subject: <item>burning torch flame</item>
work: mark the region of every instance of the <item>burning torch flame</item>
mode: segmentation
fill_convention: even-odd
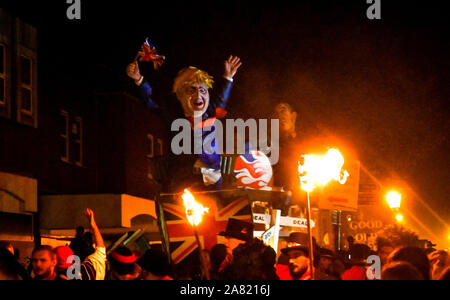
[[[206,208],[199,203],[195,201],[195,199],[188,189],[187,188],[182,196],[186,210],[186,215],[189,222],[192,226],[198,226],[202,221],[203,215],[209,211],[209,208]]]
[[[306,155],[302,156],[304,161],[303,164],[299,163],[299,171],[302,189],[308,192],[310,192],[316,187],[320,185],[325,185],[332,180],[336,180],[341,184],[345,184],[349,175],[348,171],[342,170],[344,163],[344,159],[341,153],[335,149],[330,149],[328,153],[322,156],[312,155]]]

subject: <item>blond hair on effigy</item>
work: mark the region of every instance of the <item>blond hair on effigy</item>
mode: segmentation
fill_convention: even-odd
[[[196,83],[201,84],[205,84],[210,90],[213,86],[214,82],[213,77],[206,72],[199,69],[195,67],[190,66],[190,67],[182,69],[178,74],[175,79],[173,87],[173,91],[177,96],[180,100],[180,93],[182,92],[182,88],[189,85]]]

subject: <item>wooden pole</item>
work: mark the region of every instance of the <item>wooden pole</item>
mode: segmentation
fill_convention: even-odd
[[[315,273],[314,270],[314,248],[312,232],[311,219],[311,204],[309,192],[307,192],[307,224],[308,228],[309,246],[310,265],[311,273],[311,280],[314,280]]]
[[[195,236],[198,246],[201,264],[204,275],[206,279],[206,280],[210,280],[210,275],[209,270],[206,263],[205,259],[203,255],[203,249],[201,245],[197,229],[195,225],[193,225],[193,228]]]

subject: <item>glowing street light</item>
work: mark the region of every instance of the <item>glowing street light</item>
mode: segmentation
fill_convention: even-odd
[[[202,264],[203,273],[205,274],[206,280],[210,280],[210,274],[205,259],[203,255],[203,249],[198,235],[197,226],[201,224],[204,214],[209,212],[209,208],[206,208],[195,200],[194,196],[190,192],[188,189],[185,189],[182,198],[184,202],[184,205],[186,209],[186,215],[188,222],[192,225],[195,236],[198,246],[201,264]]]
[[[401,198],[402,198],[401,194],[395,191],[392,191],[388,193],[385,196],[390,208],[393,209],[399,209],[401,206]]]
[[[404,218],[405,217],[401,214],[397,214],[395,218],[396,218],[396,219],[399,223],[403,222]]]
[[[298,168],[301,185],[302,189],[307,192],[307,218],[309,242],[309,252],[311,273],[311,277],[314,281],[314,267],[313,244],[311,224],[311,209],[310,194],[317,186],[324,186],[332,180],[338,181],[340,184],[345,184],[350,173],[342,169],[344,163],[344,159],[341,153],[336,149],[331,149],[324,155],[303,155]]]

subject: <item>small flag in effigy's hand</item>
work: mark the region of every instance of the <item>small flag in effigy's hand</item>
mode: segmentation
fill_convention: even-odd
[[[153,63],[155,70],[157,70],[161,67],[164,62],[165,58],[165,56],[159,55],[157,52],[156,48],[149,42],[148,38],[147,38],[142,46],[142,50],[139,51],[137,56],[135,60],[139,59],[139,61],[144,62],[153,62]]]

